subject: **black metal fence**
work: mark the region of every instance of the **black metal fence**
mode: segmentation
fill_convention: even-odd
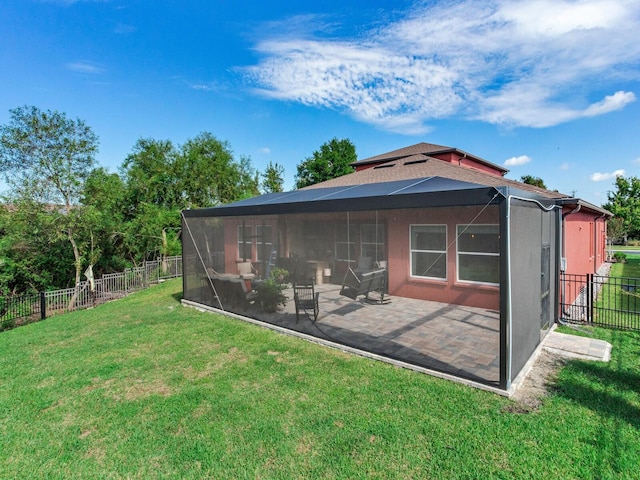
[[[123,272],[103,275],[100,279],[83,281],[73,288],[7,297],[0,297],[0,331],[47,318],[53,315],[91,307],[112,300],[124,297],[130,293],[144,289],[165,279],[182,276],[182,256],[176,256],[145,262],[142,266],[127,269]]]
[[[0,297],[0,331],[10,329],[22,323],[28,323],[42,319],[42,309],[41,300],[42,294],[26,294],[22,295],[9,297]]]
[[[592,274],[583,275],[561,274],[561,318],[566,322],[578,324],[588,324],[612,328],[636,330],[640,331],[640,279],[627,277],[611,277]]]

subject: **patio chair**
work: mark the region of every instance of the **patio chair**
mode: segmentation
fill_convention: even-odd
[[[248,286],[246,281],[242,278],[232,278],[227,280],[228,284],[227,285],[232,303],[235,307],[238,303],[242,305],[245,311],[248,309],[249,305],[257,300],[257,292]]]
[[[358,259],[358,260],[356,269],[354,270],[356,274],[366,273],[372,270],[373,269],[373,265],[372,258],[367,256],[363,256]]]
[[[361,295],[365,296],[365,302],[378,304],[389,303],[390,299],[384,297],[387,283],[387,273],[386,269],[381,269],[359,274],[349,268],[345,276],[340,292],[341,295],[346,296],[354,300]],[[369,297],[371,292],[377,292],[379,297],[375,299]]]
[[[310,312],[313,312],[313,323],[317,320],[319,309],[319,293],[315,292],[313,283],[306,285],[299,285],[295,284],[293,285],[294,293],[294,299],[296,314],[296,324],[299,319],[300,311],[303,311],[306,315],[310,317]]]
[[[255,278],[255,270],[251,262],[242,262],[237,264],[238,271],[241,278],[247,279],[251,280],[251,279]]]

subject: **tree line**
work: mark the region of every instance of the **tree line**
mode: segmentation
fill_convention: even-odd
[[[262,173],[254,168],[249,157],[235,155],[228,143],[205,131],[179,145],[167,141],[140,137],[115,174],[97,164],[98,137],[84,121],[70,118],[64,113],[25,106],[10,110],[10,122],[0,127],[0,171],[8,188],[0,207],[0,296],[73,286],[80,281],[89,264],[96,275],[121,270],[147,260],[180,253],[181,210],[216,206],[264,193],[281,192],[284,184],[284,166],[270,162]],[[356,160],[355,148],[350,141],[333,139],[297,166],[296,184],[298,188],[348,172],[350,163]]]

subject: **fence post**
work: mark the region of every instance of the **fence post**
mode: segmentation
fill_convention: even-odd
[[[41,320],[45,320],[46,318],[46,295],[44,291],[40,291],[40,306]]]
[[[587,274],[587,316],[588,314],[587,321],[590,325],[593,321],[593,302],[594,304],[593,297],[593,274]]]

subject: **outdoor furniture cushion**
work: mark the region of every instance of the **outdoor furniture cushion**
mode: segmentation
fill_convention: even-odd
[[[255,277],[255,276],[251,262],[242,262],[237,264],[237,267],[241,278],[247,279],[251,279]]]

